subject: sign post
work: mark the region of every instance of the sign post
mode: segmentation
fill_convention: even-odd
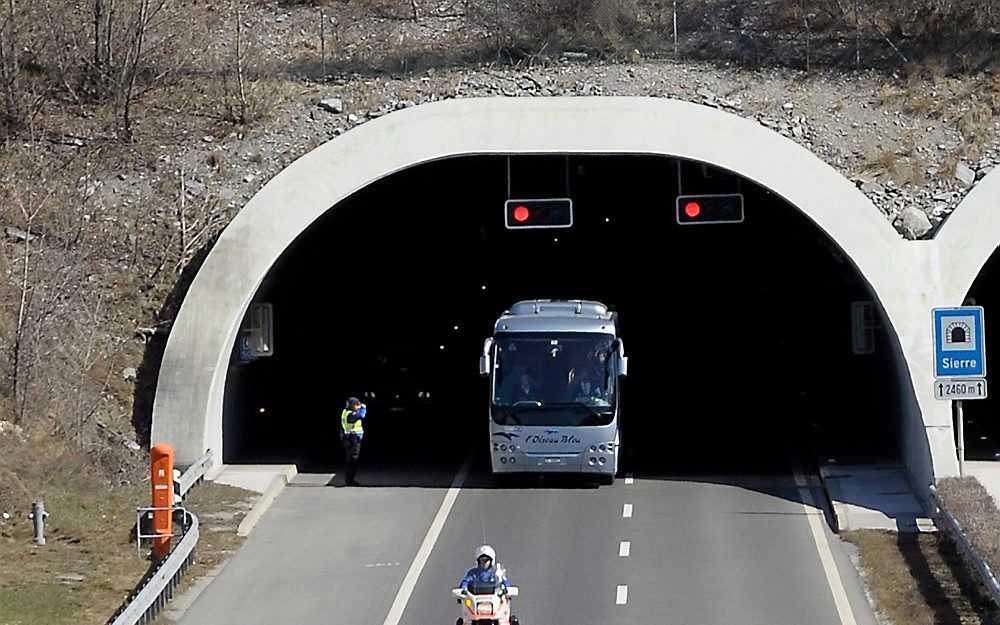
[[[935,398],[943,400],[954,400],[955,411],[956,447],[960,475],[964,475],[964,419],[962,403],[964,399],[983,399],[987,397],[984,319],[984,309],[978,305],[950,308],[934,308],[932,312],[935,352],[934,356]]]

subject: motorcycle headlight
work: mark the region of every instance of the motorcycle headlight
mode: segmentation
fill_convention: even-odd
[[[493,606],[491,602],[477,602],[476,609],[477,615],[488,615],[493,614]]]

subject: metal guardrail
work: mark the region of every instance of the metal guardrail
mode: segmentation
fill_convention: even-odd
[[[1000,606],[1000,584],[989,565],[976,549],[955,517],[949,512],[940,498],[935,485],[930,485],[930,491],[932,500],[934,504],[936,520],[940,522],[955,540],[979,574],[983,583],[995,604]]]
[[[208,451],[198,460],[195,463],[188,467],[177,482],[179,489],[179,493],[182,497],[195,485],[203,480],[206,473],[212,466],[213,462],[211,453]]]
[[[183,575],[194,559],[194,550],[199,537],[199,526],[197,516],[185,510],[185,531],[169,555],[149,570],[126,600],[111,618],[106,621],[106,625],[138,625],[151,622],[171,598]],[[212,466],[211,452],[209,449],[203,457],[189,467],[178,481],[180,492],[182,496],[196,484],[202,481],[208,469]]]

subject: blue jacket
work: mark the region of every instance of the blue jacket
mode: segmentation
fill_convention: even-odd
[[[494,592],[496,586],[508,587],[509,583],[502,569],[492,566],[488,568],[483,568],[476,566],[469,570],[460,584],[460,588],[468,590],[474,594],[488,594]]]

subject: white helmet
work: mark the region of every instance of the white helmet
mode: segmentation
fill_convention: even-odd
[[[475,559],[478,561],[481,557],[488,557],[491,561],[496,562],[496,557],[495,550],[491,546],[487,545],[483,545],[477,548],[476,553]]]

